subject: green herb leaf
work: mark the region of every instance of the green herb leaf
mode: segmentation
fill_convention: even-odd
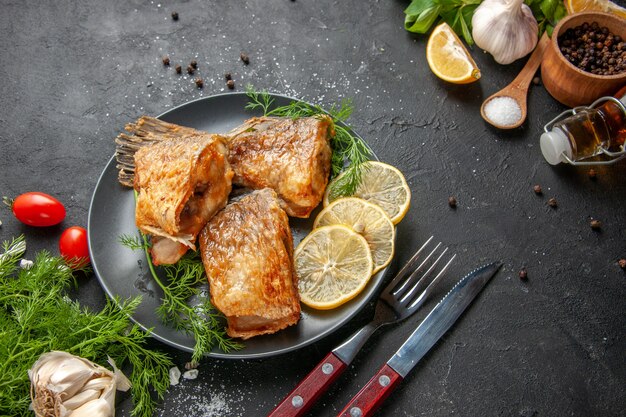
[[[101,311],[95,312],[68,298],[66,292],[73,281],[72,271],[62,258],[53,256],[45,251],[38,253],[31,269],[21,269],[18,262],[26,250],[25,239],[21,236],[3,244],[4,251],[0,256],[0,415],[31,416],[28,371],[41,354],[54,350],[66,351],[106,366],[108,357],[112,358],[120,368],[129,365],[132,369],[130,376],[132,397],[134,405],[132,416],[150,417],[154,411],[156,404],[151,394],[161,399],[169,386],[168,372],[173,363],[166,354],[148,349],[145,344],[150,335],[128,319],[140,302],[139,298],[127,300],[109,300]]]

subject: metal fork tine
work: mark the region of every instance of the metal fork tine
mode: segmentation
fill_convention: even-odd
[[[426,271],[422,275],[418,282],[413,285],[408,291],[399,298],[399,302],[404,305],[407,300],[412,299],[413,295],[418,291],[418,287],[421,290],[419,287],[424,287],[426,284],[426,280],[430,275],[439,262],[445,254],[449,248],[446,247],[442,252]],[[411,275],[417,274],[418,270]],[[439,245],[434,249],[436,250],[440,245]],[[411,282],[408,279],[407,282]],[[433,251],[431,255],[435,252]]]
[[[407,275],[411,274],[414,270],[414,265],[418,260],[421,253],[435,236],[431,236],[418,250],[399,272],[396,275],[393,279],[387,286],[384,291],[385,292],[391,293],[394,288],[398,283],[399,281],[404,280]]]
[[[402,284],[399,289],[394,289],[392,293],[397,298],[403,299],[404,295],[403,294],[407,285],[412,284],[413,279],[417,274],[427,263],[439,248],[441,245],[440,241],[435,247],[424,259],[421,263]],[[425,279],[428,275],[431,270],[432,270],[433,266],[420,278],[416,285],[417,287],[421,283],[425,283]]]
[[[421,306],[427,298],[438,281],[440,280],[444,273],[455,258],[457,254],[453,254],[453,255],[444,266],[431,282],[425,290],[420,294],[418,298],[413,301],[408,307],[409,310],[417,309],[421,307]]]

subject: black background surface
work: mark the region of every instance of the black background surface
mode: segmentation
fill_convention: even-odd
[[[472,268],[495,259],[505,266],[451,331],[429,353],[385,403],[378,416],[592,416],[625,415],[626,353],[626,275],[616,262],[626,256],[626,163],[596,168],[597,180],[589,180],[586,167],[550,166],[543,159],[537,142],[544,124],[565,109],[540,86],[530,86],[527,123],[513,131],[498,131],[481,120],[479,111],[482,100],[509,83],[525,63],[525,58],[503,67],[477,48],[470,49],[482,72],[481,81],[465,86],[450,85],[433,76],[424,58],[427,36],[408,34],[403,27],[405,1],[260,0],[243,2],[195,1],[56,1],[3,1],[0,16],[0,194],[12,197],[27,191],[43,191],[58,197],[67,207],[67,217],[60,226],[42,229],[27,227],[15,220],[7,208],[0,210],[0,240],[25,234],[30,259],[42,248],[58,254],[57,240],[64,227],[87,224],[89,204],[97,179],[114,152],[113,138],[131,121],[144,114],[155,115],[193,99],[228,91],[222,75],[230,71],[240,92],[246,84],[327,106],[350,97],[356,110],[349,121],[382,160],[398,167],[405,175],[413,193],[411,209],[398,229],[396,258],[390,270],[397,270],[431,233],[458,254],[441,287],[424,309],[405,323],[374,336],[348,370],[314,408],[312,416],[333,416],[363,386],[453,283]],[[156,414],[166,416],[254,416],[267,414],[327,352],[372,315],[370,307],[336,334],[296,352],[261,360],[207,359],[199,366],[200,378],[172,387]],[[82,278],[75,296],[86,306],[101,308],[105,296],[95,276]],[[195,58],[205,87],[199,90],[183,69]],[[190,356],[155,341],[151,345],[170,353],[181,369]],[[130,415],[130,397],[121,394],[117,416]],[[603,222],[600,232],[588,226],[592,218]],[[247,67],[238,58],[242,51],[251,57]],[[518,271],[527,267],[528,281],[519,280]],[[456,210],[448,206],[449,195],[459,200]],[[160,59],[168,54],[173,64],[165,68]],[[559,201],[556,210],[546,204],[551,196]],[[541,184],[544,195],[534,195],[533,185]],[[176,75],[173,66],[181,63],[184,75]],[[179,12],[179,21],[171,20],[172,11]]]

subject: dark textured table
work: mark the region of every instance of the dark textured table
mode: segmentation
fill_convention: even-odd
[[[596,168],[597,179],[588,178],[588,168],[547,165],[537,143],[544,124],[564,109],[540,84],[530,89],[528,120],[515,131],[498,131],[486,124],[478,115],[482,100],[511,81],[526,59],[502,67],[476,47],[471,51],[484,76],[478,83],[461,86],[447,84],[434,77],[425,60],[426,36],[408,34],[403,28],[405,1],[260,0],[243,2],[193,1],[24,2],[6,0],[0,14],[0,145],[0,194],[10,197],[33,189],[53,194],[67,206],[67,219],[57,227],[37,229],[21,225],[6,208],[0,211],[0,240],[25,234],[30,257],[43,248],[56,254],[59,233],[70,225],[86,226],[90,199],[99,176],[114,152],[113,138],[131,121],[144,114],[156,115],[187,101],[228,91],[223,76],[231,71],[238,92],[247,84],[327,106],[350,97],[356,109],[349,121],[382,160],[396,166],[405,174],[413,193],[411,209],[398,228],[396,258],[390,270],[396,270],[431,233],[458,254],[437,294],[418,315],[373,337],[349,369],[315,407],[312,416],[334,416],[399,345],[455,280],[472,268],[491,260],[501,260],[505,265],[452,330],[431,351],[386,402],[378,415],[391,416],[571,416],[626,416],[626,340],[626,274],[617,261],[626,257],[626,162]],[[334,335],[296,352],[260,360],[228,360],[208,358],[199,366],[199,378],[171,388],[157,415],[214,416],[257,416],[269,412],[326,353],[373,314],[371,306]],[[100,309],[105,296],[95,275],[81,279],[76,296],[85,305]],[[184,71],[189,60],[196,59],[205,88],[199,89]],[[170,353],[181,368],[190,356],[155,341],[152,346]],[[132,405],[128,396],[121,396],[117,416],[128,416]],[[603,222],[600,231],[590,228],[591,218]],[[456,210],[447,206],[450,195],[459,201]],[[173,65],[165,68],[160,59],[168,54]],[[174,64],[183,63],[183,75],[175,75]],[[246,52],[251,62],[246,67],[238,56]],[[518,278],[521,268],[527,268],[528,280]],[[533,193],[535,183],[543,187],[543,195]],[[557,209],[547,206],[553,196],[558,202]]]

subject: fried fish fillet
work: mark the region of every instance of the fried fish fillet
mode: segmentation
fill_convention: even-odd
[[[273,333],[298,322],[300,315],[300,307],[293,261],[293,243],[287,215],[280,205],[276,193],[269,188],[252,192],[229,204],[209,221],[201,233],[199,241],[202,259],[209,280],[211,301],[226,317],[228,323],[227,332],[229,336],[246,339],[254,336]]]
[[[227,158],[227,148],[224,138],[218,135],[203,134],[158,142],[138,149],[134,156],[134,187],[138,194],[135,215],[136,225],[142,232],[152,235],[152,258],[154,265],[176,263],[189,247],[195,251],[195,241],[198,234],[212,216],[226,205],[230,193],[233,173]]]
[[[330,138],[333,133],[333,123],[329,117],[306,117],[297,119],[269,117],[258,117],[247,120],[242,125],[228,133],[229,161],[235,173],[232,183],[254,189],[271,188],[277,192],[283,208],[289,216],[307,218],[315,207],[320,203],[329,179],[332,151],[330,145]]]
[[[133,123],[128,123],[125,127],[126,132],[121,133],[115,138],[116,146],[116,158],[118,171],[118,179],[121,184],[128,187],[133,187],[135,167],[134,155],[141,147],[148,146],[165,140],[180,139],[206,135],[206,132],[199,131],[195,129],[167,122],[148,116],[142,116]]]

